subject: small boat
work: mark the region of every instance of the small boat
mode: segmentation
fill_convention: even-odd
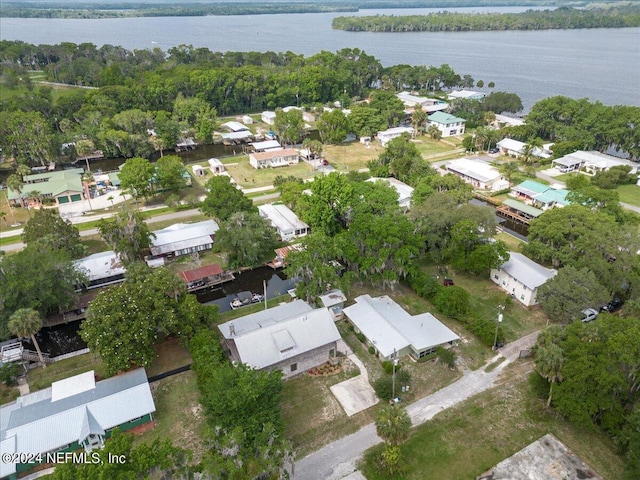
[[[234,299],[230,303],[230,307],[234,310],[251,304],[258,303],[264,300],[264,296],[260,294],[249,292],[251,291],[245,291],[237,293]]]

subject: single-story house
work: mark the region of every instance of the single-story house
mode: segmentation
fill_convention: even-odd
[[[234,132],[249,131],[249,128],[245,125],[239,122],[235,121],[231,121],[221,124],[222,125],[220,126],[226,129],[230,132]]]
[[[23,177],[23,185],[20,192],[12,189],[8,188],[7,194],[9,202],[13,205],[19,205],[24,201],[27,205],[31,199],[33,204],[38,206],[40,198],[54,198],[57,206],[69,203],[82,202],[85,198],[89,198],[88,185],[83,185],[82,178],[85,169],[78,168],[59,171],[53,171],[35,174],[27,175]],[[35,191],[38,197],[34,198]]]
[[[470,184],[476,189],[495,191],[503,190],[509,187],[509,183],[500,173],[496,168],[487,163],[469,158],[463,158],[448,162],[445,167],[446,171],[450,172],[462,178],[465,182]]]
[[[251,165],[256,169],[263,168],[273,168],[293,165],[299,163],[299,153],[296,149],[282,149],[263,152],[255,152],[249,154],[249,160]]]
[[[260,152],[277,150],[282,148],[281,144],[276,140],[265,140],[267,141],[253,142],[249,144],[253,149],[254,152]]]
[[[438,346],[453,345],[460,337],[429,313],[412,316],[387,295],[375,298],[367,294],[355,298],[355,304],[343,309],[345,315],[358,331],[365,336],[369,345],[374,347],[379,357],[384,360],[390,360],[408,355],[418,359],[435,352]]]
[[[333,289],[318,297],[318,300],[323,307],[328,309],[332,316],[334,320],[339,320],[343,318],[343,312],[344,304],[347,300],[346,296],[341,290],[337,289]]]
[[[527,180],[512,188],[509,195],[528,204],[532,205],[543,210],[555,207],[564,207],[570,203],[566,198],[569,193],[567,189],[556,189],[547,185],[531,180]]]
[[[509,260],[496,269],[492,269],[490,273],[491,279],[509,294],[527,307],[537,304],[537,294],[538,288],[556,275],[558,271],[541,266],[521,253],[513,252],[509,252],[510,255]]]
[[[88,283],[85,287],[88,290],[104,286],[124,282],[126,270],[118,255],[113,251],[107,251],[94,254],[75,261],[74,263],[79,270],[87,275]]]
[[[225,167],[223,163],[217,158],[209,158],[208,161],[210,168],[211,172],[215,175],[222,173],[225,171]]]
[[[630,174],[638,174],[638,163],[624,159],[619,158],[606,154],[595,151],[577,151],[569,155],[575,158],[579,158],[583,160],[583,167],[586,172],[594,174],[600,171],[606,171],[615,166],[627,166],[631,167]]]
[[[280,238],[284,241],[289,241],[294,238],[305,236],[309,233],[310,229],[308,225],[300,220],[295,213],[286,206],[281,204],[264,204],[257,207],[261,216],[268,219],[276,230]]]
[[[496,143],[496,147],[500,149],[503,154],[510,155],[517,157],[520,157],[524,155],[525,149],[527,144],[523,142],[509,138],[505,138]],[[536,147],[532,149],[531,154],[532,155],[538,158],[547,159],[553,155],[547,148],[543,147],[543,148]]]
[[[147,424],[152,425],[155,407],[145,370],[141,368],[100,381],[95,382],[95,372],[91,371],[55,382],[49,388],[21,396],[16,401],[0,407],[0,451],[4,454],[35,455],[42,454],[42,463],[56,463],[47,460],[47,454],[53,455],[83,449],[88,452],[96,448],[101,448],[113,429],[127,430]],[[36,464],[4,461],[0,465],[0,477],[17,478],[18,474],[33,468]]]
[[[152,239],[150,250],[152,258],[181,256],[205,250],[210,250],[213,246],[215,234],[219,229],[219,225],[213,220],[208,220],[190,224],[175,224],[158,231],[153,232],[156,237]]]
[[[525,121],[521,118],[517,118],[505,115],[500,114],[496,114],[495,117],[496,121],[500,124],[504,124],[506,126],[519,126],[524,125]]]
[[[390,141],[395,138],[399,137],[405,134],[408,134],[412,136],[415,135],[415,130],[411,127],[393,127],[395,128],[390,128],[384,131],[379,131],[377,135],[378,140],[384,147]]]
[[[414,188],[392,177],[384,178],[372,177],[366,180],[368,182],[383,182],[395,189],[398,195],[398,202],[400,207],[406,209],[410,208],[411,198]]]
[[[288,303],[229,321],[218,326],[224,338],[224,343],[229,352],[232,361],[243,363],[256,369],[281,370],[286,379],[321,365],[335,357],[337,350],[337,341],[341,338],[330,312],[325,308],[313,309],[309,304],[301,300],[295,300]]]
[[[269,125],[273,125],[275,122],[276,113],[273,111],[263,111],[261,115],[261,121]]]
[[[485,93],[463,89],[461,90],[453,91],[447,95],[449,99],[475,100],[479,100],[485,97],[486,95]]]
[[[441,133],[442,137],[446,137],[464,134],[466,120],[444,112],[438,111],[428,116],[428,121],[429,125],[435,125]]]

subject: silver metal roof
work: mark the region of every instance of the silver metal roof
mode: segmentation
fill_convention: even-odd
[[[344,293],[341,290],[335,289],[331,290],[325,294],[318,297],[320,301],[324,307],[331,307],[341,303],[345,302],[347,299]]]
[[[335,342],[341,338],[331,315],[327,309],[320,308],[285,319],[277,319],[274,323],[235,337],[234,340],[241,362],[258,369],[265,368],[285,360],[290,359],[322,346]]]
[[[0,432],[0,439],[3,449],[12,444],[16,452],[43,453],[80,440],[80,436],[88,431],[106,430],[156,411],[144,368],[138,369],[118,376],[97,382],[93,389],[55,401],[50,396],[37,402],[26,401],[23,406],[19,403],[0,409],[0,416],[8,415],[8,421]]]
[[[164,229],[153,232],[156,236],[152,241],[152,245],[150,249],[153,255],[158,255],[206,244],[212,243],[212,237],[219,229],[218,223],[213,220],[209,220],[190,224],[174,224]]]
[[[309,228],[307,224],[301,221],[294,212],[284,205],[265,204],[258,207],[261,216],[268,218],[274,227],[280,232],[286,232],[294,230],[305,229]]]
[[[549,269],[538,264],[522,254],[517,252],[509,252],[510,256],[509,260],[498,268],[503,271],[507,272],[510,276],[532,290],[544,284],[548,280],[556,275],[557,271],[553,269]]]
[[[446,169],[482,182],[489,182],[500,178],[500,172],[495,168],[483,162],[465,158],[454,160],[446,164]]]
[[[356,304],[348,307],[343,310],[345,314],[356,326],[375,346],[383,356],[388,357],[395,351],[399,351],[408,346],[412,346],[416,351],[457,340],[459,337],[433,316],[429,313],[413,316],[409,315],[405,310],[388,296],[373,298],[367,294],[356,298]]]
[[[311,306],[303,300],[298,299],[291,302],[238,318],[220,325],[218,327],[221,332],[226,339],[243,335],[250,332],[292,317],[301,315],[314,310]],[[232,325],[236,335],[230,335]]]
[[[91,255],[75,261],[75,265],[87,274],[89,280],[92,281],[126,273],[126,270],[119,258],[114,251],[106,251]]]

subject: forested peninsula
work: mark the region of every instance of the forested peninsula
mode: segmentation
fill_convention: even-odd
[[[322,2],[314,0],[290,1],[289,0],[264,2],[249,1],[245,2],[221,2],[209,3],[194,1],[175,3],[161,1],[157,2],[149,2],[144,0],[107,2],[103,0],[80,0],[76,1],[44,0],[33,2],[15,0],[3,3],[0,12],[0,17],[27,18],[64,18],[87,19],[137,17],[196,16],[208,16],[281,14],[341,12],[356,12],[362,9],[437,8],[528,6],[539,6],[577,4],[568,0],[557,0],[553,2],[534,0],[515,1],[511,0],[386,0],[370,2],[364,0],[327,0]],[[605,0],[599,4],[610,2]]]
[[[640,5],[625,5],[605,8],[581,9],[563,7],[553,10],[531,10],[521,13],[493,13],[475,14],[440,12],[427,15],[400,16],[386,15],[357,17],[336,17],[331,24],[334,29],[349,31],[391,32],[488,31],[523,30],[570,29],[597,28],[620,28],[640,26]]]

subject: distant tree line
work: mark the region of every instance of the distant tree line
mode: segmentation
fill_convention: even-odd
[[[474,14],[443,12],[439,12],[426,15],[338,17],[333,19],[331,26],[335,29],[350,31],[389,32],[487,31],[518,30],[574,29],[581,28],[623,28],[640,26],[640,5],[625,5],[605,8],[581,9],[563,7],[553,10],[531,10],[521,13],[490,13]]]

